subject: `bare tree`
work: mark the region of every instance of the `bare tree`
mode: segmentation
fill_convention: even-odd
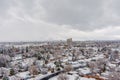
[[[97,67],[100,71],[100,73],[101,75],[101,72],[105,72],[106,68],[106,64],[107,60],[105,59],[99,59],[96,61]]]
[[[77,80],[81,80],[80,77],[81,76],[78,76],[74,79]]]
[[[109,80],[120,80],[120,73],[118,72],[113,72],[109,74],[108,79]]]
[[[0,54],[0,67],[7,67],[8,66],[8,62],[11,60],[10,56],[2,54]]]
[[[69,79],[66,74],[60,74],[57,79],[58,80],[69,80]]]
[[[71,71],[73,69],[71,65],[68,65],[64,67],[64,71],[67,72]]]
[[[97,64],[94,62],[90,62],[89,61],[88,66],[90,69],[92,73],[96,73],[95,69],[97,69]]]
[[[103,59],[98,59],[98,60],[93,62],[89,62],[88,65],[90,68],[92,73],[97,73],[102,74],[100,73],[105,72],[106,68],[106,64],[107,60]]]
[[[36,66],[35,65],[31,65],[33,66],[30,66],[29,70],[30,74],[34,75],[38,75],[38,71]]]

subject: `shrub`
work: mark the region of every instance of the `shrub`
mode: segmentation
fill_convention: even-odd
[[[71,65],[68,65],[64,67],[64,71],[67,72],[71,71],[73,69]]]
[[[14,69],[11,69],[10,71],[10,75],[15,75],[15,73]]]

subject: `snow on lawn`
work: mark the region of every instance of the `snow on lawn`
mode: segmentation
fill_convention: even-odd
[[[83,74],[87,74],[91,73],[90,69],[88,68],[79,68],[78,70]]]
[[[73,75],[66,75],[68,76],[68,80],[74,80],[79,76],[75,74]],[[79,80],[96,80],[93,78],[91,78],[79,77]],[[57,78],[59,77],[57,76],[55,77],[54,77],[48,80],[59,80]]]
[[[93,59],[97,60],[105,57],[103,56],[105,55],[101,54],[99,55],[95,55],[97,56],[87,59],[78,60],[81,61],[88,62],[92,60]]]
[[[93,78],[87,78],[81,77],[80,80],[97,80]]]
[[[49,73],[44,75],[42,74],[36,75],[35,78],[27,79],[30,80],[39,80],[52,74],[54,73],[47,72]]]
[[[25,71],[27,72],[23,72],[16,74],[16,76],[24,79],[31,77],[29,74],[30,74],[29,71]]]

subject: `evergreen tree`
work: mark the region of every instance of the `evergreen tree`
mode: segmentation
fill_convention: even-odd
[[[1,79],[3,80],[9,80],[9,77],[6,76]]]
[[[15,75],[15,72],[12,68],[10,71],[10,75]]]

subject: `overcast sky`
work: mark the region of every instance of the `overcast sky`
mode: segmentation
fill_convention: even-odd
[[[29,41],[58,40],[64,40],[68,38],[73,38],[73,40],[116,40],[120,39],[120,0],[0,0],[0,41]]]

